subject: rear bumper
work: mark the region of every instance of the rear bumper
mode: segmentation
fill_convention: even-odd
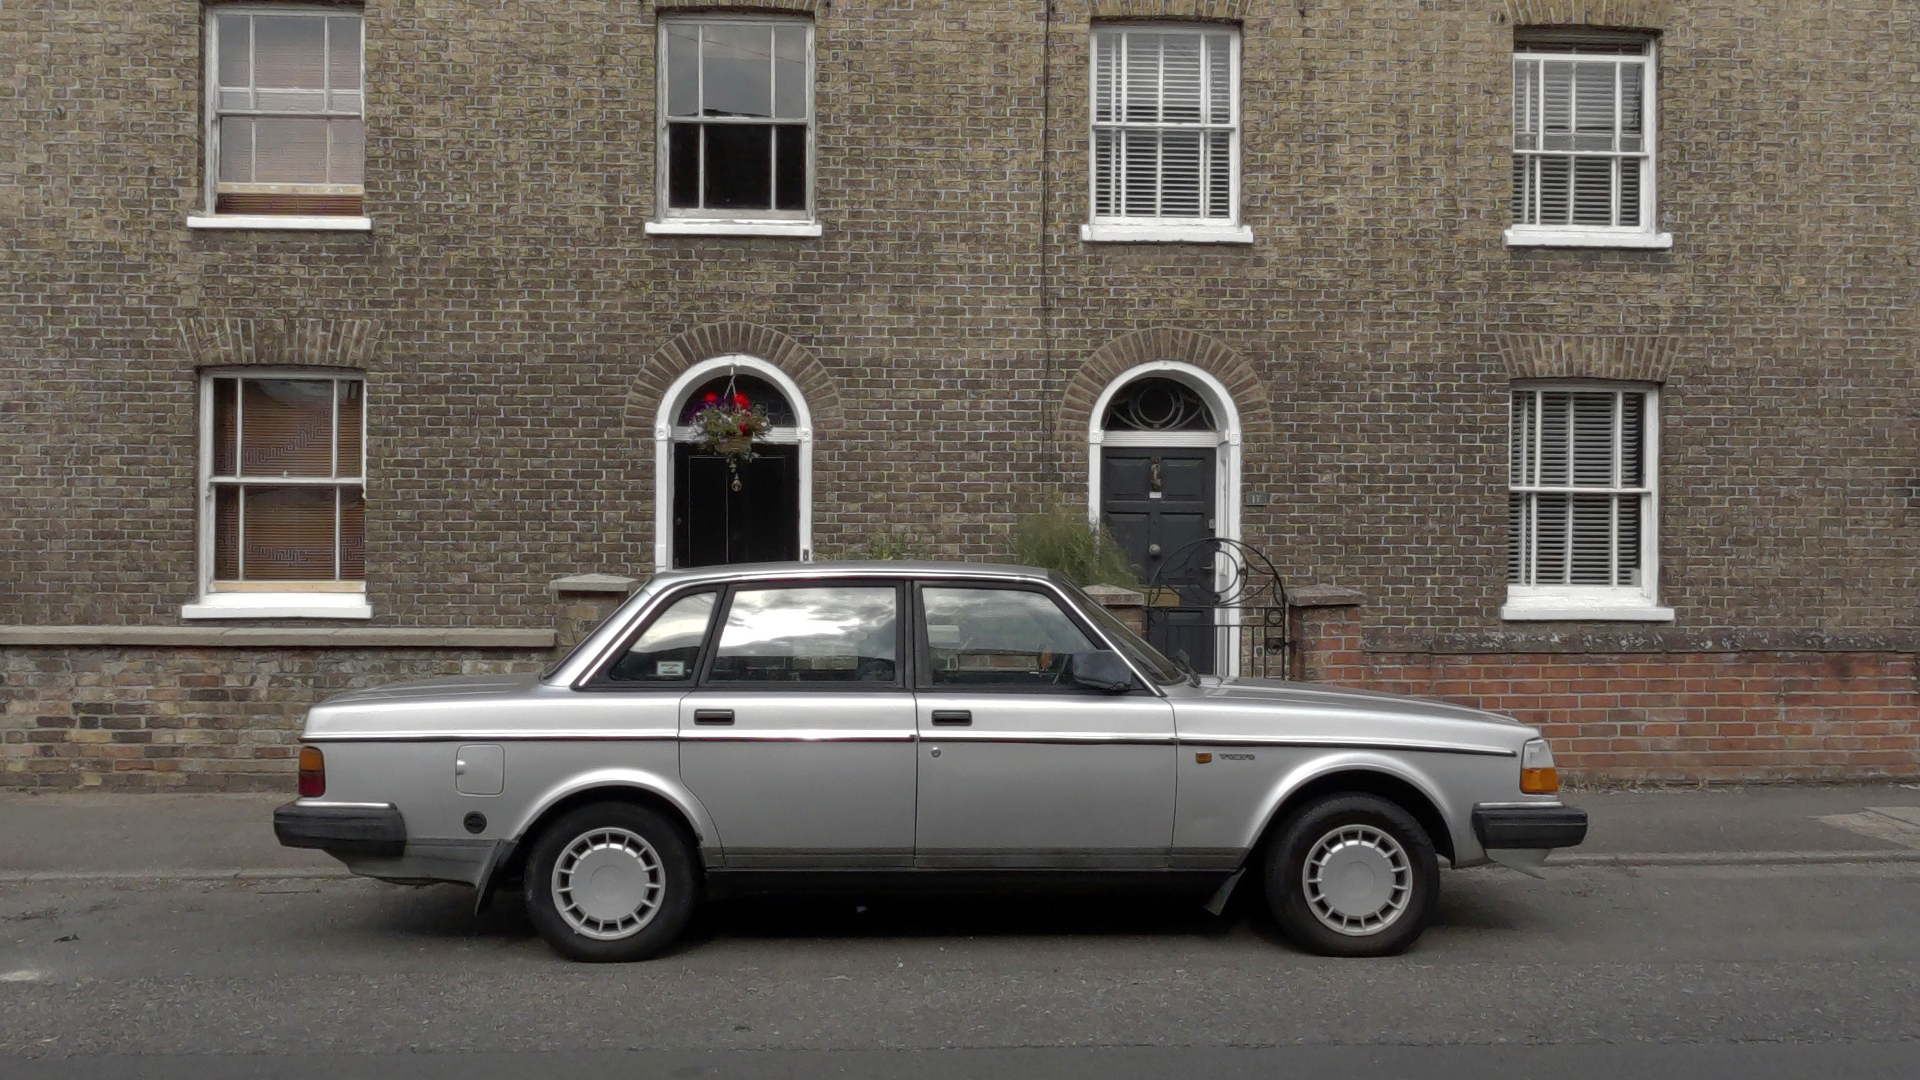
[[[351,856],[395,857],[403,854],[407,845],[407,833],[403,817],[395,805],[312,805],[295,802],[277,808],[274,813],[274,832],[283,846],[320,849],[338,857]]]
[[[1472,813],[1472,825],[1475,836],[1485,850],[1550,849],[1576,846],[1584,840],[1588,826],[1588,815],[1584,810],[1562,806],[1476,807]]]

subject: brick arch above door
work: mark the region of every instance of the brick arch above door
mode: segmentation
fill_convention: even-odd
[[[661,399],[680,376],[695,365],[717,357],[738,354],[756,357],[781,370],[798,386],[811,413],[814,432],[836,429],[840,420],[839,399],[836,383],[816,355],[795,339],[779,331],[745,322],[727,321],[691,328],[666,341],[641,367],[628,394],[624,415],[628,429],[640,438],[651,439]]]
[[[1264,384],[1253,366],[1236,351],[1211,336],[1181,329],[1165,328],[1137,331],[1117,338],[1091,353],[1065,385],[1055,423],[1055,443],[1070,455],[1086,453],[1087,434],[1096,418],[1091,413],[1102,394],[1114,380],[1127,371],[1155,361],[1177,361],[1207,372],[1223,386],[1239,415],[1241,432],[1247,437],[1265,437],[1270,431],[1270,407]]]

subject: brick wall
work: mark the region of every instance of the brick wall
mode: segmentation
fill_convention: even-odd
[[[1517,634],[1479,642],[1431,634],[1367,633],[1358,606],[1307,608],[1297,630],[1304,673],[1310,679],[1445,700],[1500,712],[1536,726],[1552,741],[1557,764],[1575,778],[1617,780],[1855,779],[1920,776],[1920,643],[1908,634],[1842,643],[1799,632],[1701,641],[1698,636],[1657,632],[1631,645],[1559,635]]]

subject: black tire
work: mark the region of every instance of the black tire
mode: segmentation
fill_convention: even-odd
[[[1264,882],[1266,899],[1284,934],[1301,949],[1324,956],[1373,957],[1398,954],[1412,945],[1426,927],[1439,891],[1439,873],[1435,850],[1425,830],[1406,810],[1389,800],[1366,794],[1339,794],[1322,797],[1293,813],[1271,840],[1265,853]],[[1368,886],[1348,893],[1337,883],[1322,891],[1316,884],[1311,898],[1305,875],[1310,857],[1344,829],[1350,870]],[[1335,901],[1344,897],[1354,901],[1345,911]],[[1371,897],[1382,894],[1387,898],[1374,910]],[[1398,862],[1391,857],[1394,846],[1403,858]]]
[[[556,952],[571,959],[590,962],[633,962],[656,957],[677,939],[696,905],[699,875],[689,839],[682,825],[656,810],[630,803],[608,802],[574,809],[553,822],[538,835],[528,856],[523,887],[527,912],[537,931]],[[576,889],[564,900],[555,884],[555,871],[563,856],[596,833],[603,833],[597,855],[623,888],[599,895]],[[575,853],[568,864],[590,878],[593,870]],[[624,917],[622,891],[635,895],[633,911]],[[657,884],[650,915],[641,909]],[[632,929],[622,926],[627,917],[636,920]],[[646,861],[650,850],[656,863]]]

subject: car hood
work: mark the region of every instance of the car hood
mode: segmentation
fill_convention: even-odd
[[[1178,685],[1166,688],[1182,738],[1221,737],[1278,737],[1308,741],[1379,741],[1397,745],[1432,743],[1460,749],[1482,749],[1510,754],[1538,733],[1514,719],[1479,709],[1413,697],[1333,686],[1264,679],[1227,679],[1203,677],[1199,686]]]

